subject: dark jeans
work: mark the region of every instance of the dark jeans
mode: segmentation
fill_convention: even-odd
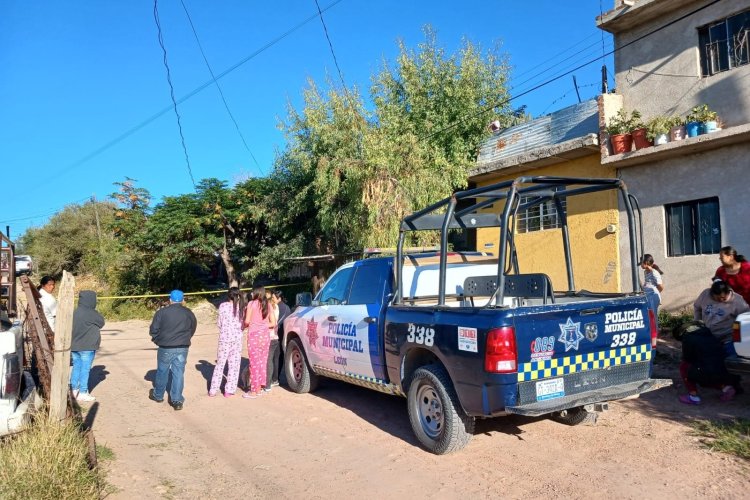
[[[188,348],[165,348],[159,347],[157,351],[157,370],[154,382],[154,397],[157,399],[163,399],[168,380],[170,371],[172,375],[172,380],[169,392],[170,403],[183,402],[184,374],[187,358]]]
[[[270,387],[272,383],[278,383],[279,379],[280,355],[280,345],[278,340],[270,340],[267,364],[267,375],[266,379],[267,383],[267,387]]]

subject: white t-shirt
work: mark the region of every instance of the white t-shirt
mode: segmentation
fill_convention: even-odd
[[[40,302],[41,302],[43,311],[49,325],[54,332],[55,326],[55,322],[57,305],[57,301],[54,296],[42,288],[39,290],[40,294]]]
[[[660,273],[655,269],[650,270],[652,271],[645,270],[645,277],[644,290],[649,291],[658,295],[659,297],[659,303],[661,302],[661,298],[660,293],[658,286],[663,284],[662,278]]]

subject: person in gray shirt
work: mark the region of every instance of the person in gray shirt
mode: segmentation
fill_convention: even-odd
[[[713,334],[723,345],[726,356],[737,356],[732,339],[732,326],[738,315],[744,312],[750,311],[750,307],[741,296],[733,291],[726,282],[716,279],[710,288],[703,291],[694,303],[694,319],[703,321]]]

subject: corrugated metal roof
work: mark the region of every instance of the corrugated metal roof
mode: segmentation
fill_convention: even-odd
[[[506,159],[523,154],[535,149],[598,133],[598,106],[595,98],[566,108],[523,124],[508,128],[489,138],[481,144],[477,164],[483,164]]]

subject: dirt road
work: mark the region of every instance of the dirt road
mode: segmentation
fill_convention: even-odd
[[[567,427],[545,419],[511,417],[480,421],[471,444],[461,452],[445,456],[434,456],[420,449],[409,426],[405,400],[333,381],[326,381],[316,393],[298,396],[280,387],[255,400],[206,396],[206,388],[215,360],[216,330],[212,324],[199,325],[186,370],[185,409],[179,412],[146,399],[155,371],[155,348],[148,339],[146,322],[107,323],[92,374],[97,402],[92,409],[96,441],[112,449],[117,457],[107,464],[109,481],[119,489],[112,498],[434,498],[530,498],[537,497],[640,498],[747,498],[750,485],[748,463],[723,454],[706,451],[690,433],[689,420],[696,418],[750,416],[750,391],[731,403],[720,403],[716,394],[706,394],[706,405],[686,408],[677,401],[678,388],[667,388],[635,399],[612,404],[595,425]],[[672,366],[661,364],[657,375],[675,376]]]

